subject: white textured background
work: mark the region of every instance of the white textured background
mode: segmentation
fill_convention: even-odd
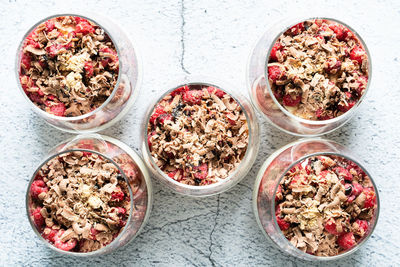
[[[305,265],[309,264],[281,254],[263,235],[256,223],[251,208],[251,197],[255,175],[264,159],[274,150],[296,139],[273,128],[260,119],[262,143],[256,163],[246,178],[229,192],[205,199],[194,199],[177,195],[155,182],[155,198],[153,211],[148,224],[140,236],[129,245],[107,256],[82,260],[60,256],[40,243],[30,228],[25,213],[24,198],[28,181],[34,169],[51,147],[70,136],[49,126],[29,109],[16,85],[14,62],[17,45],[25,32],[33,23],[50,14],[67,12],[72,7],[82,12],[89,10],[107,15],[133,36],[141,47],[145,73],[140,96],[134,107],[124,119],[102,133],[118,138],[140,152],[140,126],[149,100],[159,96],[165,89],[164,82],[187,73],[209,75],[240,85],[243,94],[247,95],[245,76],[246,63],[252,45],[269,23],[300,12],[334,16],[354,26],[365,40],[372,54],[373,74],[369,95],[356,116],[345,126],[327,137],[348,146],[363,159],[375,178],[381,198],[381,213],[377,227],[372,237],[363,248],[348,258],[332,263],[336,265],[383,266],[400,265],[400,208],[399,180],[400,158],[400,70],[400,2],[395,0],[367,1],[246,1],[242,0],[210,1],[189,0],[173,1],[88,1],[84,0],[56,2],[50,0],[38,1],[0,0],[0,160],[0,265],[27,265],[32,266],[55,265],[112,265],[208,266]]]

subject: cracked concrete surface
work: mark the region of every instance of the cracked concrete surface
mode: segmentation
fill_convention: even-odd
[[[301,266],[318,265],[299,261],[280,252],[263,235],[256,224],[251,207],[252,189],[256,173],[265,159],[276,149],[296,139],[273,128],[260,117],[261,143],[258,158],[245,179],[232,189],[217,196],[195,199],[175,194],[155,181],[154,207],[148,223],[141,235],[127,246],[109,255],[86,259],[76,259],[62,256],[47,249],[35,236],[26,220],[24,197],[31,172],[52,146],[71,136],[50,127],[31,111],[15,85],[14,68],[14,54],[19,40],[27,29],[41,17],[74,9],[104,13],[117,23],[137,42],[143,59],[143,84],[138,101],[126,117],[102,133],[118,138],[140,153],[140,127],[150,100],[157,98],[166,90],[165,83],[189,74],[210,76],[233,83],[247,96],[245,77],[247,59],[254,42],[269,24],[293,14],[330,11],[338,18],[356,27],[370,48],[373,62],[373,76],[370,94],[356,116],[342,128],[326,136],[345,145],[362,159],[376,178],[382,205],[379,222],[374,234],[364,247],[350,257],[324,266],[365,266],[398,266],[400,257],[399,232],[393,225],[400,220],[399,206],[400,197],[396,171],[400,154],[399,122],[400,111],[398,107],[400,76],[400,56],[398,52],[400,20],[400,5],[397,1],[383,0],[378,3],[371,1],[296,1],[184,0],[160,1],[56,1],[48,0],[23,2],[16,0],[0,3],[0,14],[4,22],[0,27],[1,82],[0,113],[0,146],[5,153],[0,154],[0,229],[0,266],[58,266],[62,265],[81,266],[132,266]]]

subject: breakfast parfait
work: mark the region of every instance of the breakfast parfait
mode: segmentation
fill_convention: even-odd
[[[275,199],[275,215],[278,226],[291,244],[302,251],[315,256],[334,256],[352,249],[369,234],[373,226],[377,208],[377,197],[371,180],[363,170],[351,160],[339,156],[329,155],[320,155],[306,158],[297,164],[286,173],[279,184]]]
[[[272,48],[268,60],[267,70],[269,83],[275,98],[283,107],[296,116],[308,120],[328,120],[342,115],[356,105],[365,91],[369,77],[369,58],[362,43],[352,31],[340,23],[326,19],[310,19],[293,26],[279,36]]]
[[[202,186],[215,183],[226,178],[234,172],[241,162],[246,152],[249,141],[249,130],[247,120],[242,108],[236,100],[224,91],[216,87],[203,84],[189,84],[178,88],[168,94],[159,101],[152,112],[147,126],[148,148],[155,163],[168,177],[180,183],[195,186]]]
[[[37,26],[26,38],[23,45],[20,58],[19,80],[24,91],[30,100],[38,107],[44,111],[56,116],[73,117],[84,115],[100,107],[112,93],[117,83],[119,72],[119,63],[117,51],[111,39],[103,29],[94,23],[84,18],[75,16],[62,16],[51,18]]]

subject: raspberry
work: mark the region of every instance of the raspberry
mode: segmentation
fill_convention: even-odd
[[[325,64],[325,72],[333,74],[337,73],[341,68],[342,62],[336,57],[328,57],[328,58]]]
[[[31,58],[29,54],[25,53],[23,53],[21,59],[21,65],[24,69],[26,71],[30,69],[31,65]]]
[[[214,93],[217,97],[222,98],[226,93],[223,91],[215,87],[209,86],[207,89],[207,90],[209,93],[210,94]]]
[[[55,27],[55,25],[54,21],[50,20],[49,20],[45,22],[45,25],[46,29],[45,29],[47,33],[52,31]]]
[[[361,237],[365,235],[369,227],[369,225],[367,221],[365,220],[356,220],[354,223],[357,228],[357,232],[354,233],[358,235],[358,236],[362,236]]]
[[[34,48],[39,49],[41,48],[40,43],[34,40],[35,37],[36,39],[36,35],[37,36],[35,32],[34,31],[30,33],[26,39],[27,43],[27,45],[29,45]]]
[[[92,62],[88,61],[89,62],[85,62],[84,69],[87,77],[89,77],[89,78],[93,76],[94,72],[94,68]]]
[[[117,207],[117,213],[119,216],[127,214],[126,213],[126,209],[122,207]]]
[[[352,108],[356,103],[355,101],[350,100],[346,103],[348,104],[341,104],[343,103],[338,104],[338,108],[340,111],[345,113],[346,112]]]
[[[281,80],[285,78],[285,72],[283,67],[275,65],[268,67],[268,78],[272,83],[276,83],[276,81]]]
[[[336,38],[340,41],[345,41],[348,36],[349,30],[343,26],[338,24],[332,24],[328,26],[330,27],[329,28],[336,34]]]
[[[180,87],[171,92],[170,94],[172,98],[175,97],[175,96],[180,94],[181,95],[188,91],[189,91],[189,87],[186,85],[181,87]]]
[[[82,33],[84,35],[88,35],[86,34],[93,33],[95,31],[94,27],[87,21],[80,21],[76,26],[76,33]]]
[[[296,95],[294,99],[290,94],[286,94],[288,95],[283,96],[283,103],[285,106],[289,106],[291,107],[296,106],[300,103],[301,99],[301,95]]]
[[[62,234],[63,236],[64,230],[60,230],[55,236],[54,238],[55,242],[54,243],[55,247],[59,248],[60,249],[65,251],[69,251],[73,249],[77,244],[77,240],[75,239],[71,239],[65,242],[64,243],[61,239]]]
[[[338,235],[341,233],[337,231],[337,229],[336,222],[334,218],[331,218],[326,222],[324,227],[326,231],[333,235]]]
[[[182,97],[183,102],[184,102],[190,105],[197,105],[201,103],[201,101],[203,93],[201,90],[191,90],[186,92],[185,92]]]
[[[106,67],[109,63],[118,61],[118,59],[117,52],[108,47],[104,47],[106,48],[102,48],[98,51],[102,54],[99,55],[105,58],[101,61],[101,64],[104,66],[102,67]]]
[[[204,163],[199,166],[195,166],[194,169],[194,177],[198,179],[206,179],[208,175],[208,164],[206,163]]]
[[[65,106],[63,103],[58,103],[54,105],[51,105],[50,108],[50,113],[51,113],[57,116],[65,116],[66,107]]]
[[[362,185],[361,185],[357,183],[352,183],[353,188],[352,191],[352,195],[354,196],[358,196],[363,190],[363,189]]]
[[[34,182],[33,180],[31,187],[30,186],[30,191],[31,197],[37,199],[39,195],[43,192],[48,192],[48,189],[46,185],[43,180],[35,180]]]
[[[305,29],[304,27],[304,23],[302,22],[300,23],[299,23],[293,26],[289,29],[289,33],[293,35],[297,35],[301,33]]]
[[[358,83],[358,88],[356,89],[358,94],[361,96],[366,87],[366,86],[368,82],[368,77],[366,76],[361,76],[357,79],[356,83]]]
[[[347,250],[353,247],[354,247],[355,243],[355,238],[352,232],[348,232],[350,233],[344,233],[339,236],[337,240],[337,243],[342,249]]]
[[[42,237],[47,240],[51,242],[55,242],[55,236],[57,235],[58,231],[47,227],[43,230],[42,235]]]
[[[357,61],[359,65],[361,65],[364,57],[365,57],[365,53],[364,49],[363,49],[359,46],[355,46],[352,50],[350,54],[350,56],[351,60],[356,61]]]
[[[170,114],[163,114],[159,116],[159,121],[162,125],[163,124],[167,121],[172,121],[174,119],[172,115]]]
[[[74,19],[76,24],[78,24],[82,22],[83,22],[89,23],[88,20],[81,17],[75,16]]]
[[[351,181],[353,180],[353,176],[352,175],[349,171],[342,167],[339,166],[334,168],[335,173],[338,175],[339,179],[345,179],[347,181]]]
[[[363,192],[366,196],[366,199],[364,203],[364,208],[373,208],[376,204],[376,195],[373,189],[371,188],[365,188],[364,187]]]
[[[283,219],[278,216],[276,216],[277,223],[279,227],[282,231],[288,230],[290,226],[290,224]]]
[[[327,120],[332,119],[332,117],[326,114],[323,114],[323,110],[322,108],[318,108],[316,111],[316,117],[320,120]]]
[[[123,191],[122,191],[120,187],[117,187],[114,192],[113,192],[111,196],[111,200],[119,202],[119,201],[123,201],[125,195]]]
[[[270,61],[276,61],[274,62],[278,61],[278,59],[276,53],[277,51],[282,49],[283,47],[280,42],[276,42],[272,48],[271,50],[270,57]]]
[[[21,85],[24,90],[25,90],[33,86],[34,86],[35,82],[35,81],[30,78],[29,76],[25,75],[21,75],[20,78]]]
[[[183,174],[183,170],[181,169],[177,169],[173,171],[168,173],[168,176],[173,179],[179,181],[182,179]],[[178,172],[178,176],[177,174]]]
[[[163,114],[165,114],[164,108],[162,106],[158,105],[157,105],[153,113],[150,118],[150,123],[154,125],[156,122],[157,118]]]
[[[58,55],[59,51],[65,47],[65,45],[57,44],[53,44],[53,45],[46,47],[46,51],[48,54],[50,58],[54,58],[55,57]]]
[[[32,215],[34,223],[35,224],[37,228],[43,228],[41,227],[45,224],[45,220],[41,214],[41,212],[40,212],[42,208],[41,207],[37,207],[36,209],[32,211]]]

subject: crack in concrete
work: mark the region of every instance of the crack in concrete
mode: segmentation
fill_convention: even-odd
[[[217,266],[217,262],[213,259],[212,258],[213,251],[212,248],[213,244],[214,246],[212,235],[213,237],[213,234],[217,225],[217,221],[220,211],[220,195],[219,193],[217,200],[217,209],[215,213],[216,213],[214,220],[214,224],[212,229],[210,233],[209,240],[210,238],[209,253],[210,251],[208,258],[212,265],[213,266]]]
[[[185,44],[184,39],[185,35],[185,31],[184,27],[186,23],[185,20],[185,15],[184,17],[185,9],[184,0],[181,0],[181,11],[180,9],[181,21],[182,21],[180,29],[181,35],[181,50],[182,48],[180,62],[181,68],[185,73],[190,74],[190,72],[186,69],[184,65],[185,51]]]

